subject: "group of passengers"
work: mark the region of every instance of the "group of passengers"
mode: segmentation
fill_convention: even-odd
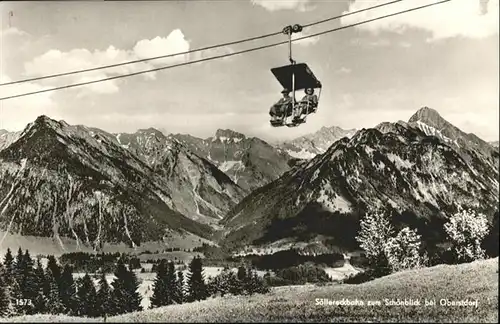
[[[314,93],[314,88],[306,88],[305,91],[306,95],[298,103],[295,99],[290,96],[290,90],[285,88],[281,93],[283,94],[283,97],[271,107],[269,113],[273,121],[283,118],[286,113],[286,118],[293,115],[294,116],[293,120],[296,122],[301,120],[302,116],[316,111],[318,103],[318,97]],[[292,108],[295,106],[295,109]]]

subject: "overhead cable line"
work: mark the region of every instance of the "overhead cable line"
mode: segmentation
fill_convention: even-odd
[[[132,73],[109,77],[101,79],[52,88],[35,91],[11,96],[4,97],[0,98],[0,101],[10,99],[31,95],[81,86],[128,77],[148,73],[194,64],[237,55],[283,45],[289,43],[289,40],[276,43],[270,44],[252,48],[231,53],[219,55],[191,61],[176,64]],[[452,1],[453,0],[444,0],[434,3],[408,9],[394,13],[385,15],[344,26],[332,29],[293,39],[292,42],[298,42],[298,41],[314,37],[341,30],[357,26],[371,22],[410,12],[441,4]]]
[[[147,58],[135,60],[114,64],[78,70],[31,78],[13,81],[4,83],[0,83],[0,86],[10,85],[15,84],[40,80],[71,75],[76,74],[94,71],[122,66],[132,64],[167,58],[183,55],[186,55],[197,52],[214,49],[221,47],[235,45],[252,41],[263,39],[282,34],[282,31],[261,35],[239,40],[209,46],[186,51]],[[366,8],[318,21],[302,26],[307,27],[320,24],[347,16],[371,10],[392,4],[403,1],[405,0],[397,0],[393,1]]]
[[[393,1],[381,4],[366,8],[350,12],[340,15],[328,18],[311,23],[303,25],[301,26],[304,27],[304,28],[324,23],[330,21],[342,18],[343,17],[371,10],[386,6],[392,4],[404,1],[405,0],[397,0]]]

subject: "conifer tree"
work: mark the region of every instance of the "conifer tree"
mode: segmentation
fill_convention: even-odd
[[[46,309],[49,314],[60,314],[64,312],[64,305],[63,305],[60,297],[58,284],[55,277],[54,278],[53,272],[49,269],[47,269],[46,274],[47,286],[48,286],[47,290],[48,290],[46,297]]]
[[[87,272],[84,277],[79,280],[78,289],[77,293],[79,302],[77,309],[77,314],[80,316],[93,317],[97,316],[98,311],[96,310],[97,302],[97,293],[93,282]]]
[[[129,297],[128,302],[128,312],[140,311],[142,308],[141,304],[142,298],[138,290],[139,290],[140,283],[138,278],[134,271],[129,270],[127,274],[128,275],[127,286],[126,284],[127,292]]]
[[[14,270],[14,276],[17,281],[19,284],[21,286],[22,277],[23,277],[23,273],[25,268],[24,263],[24,256],[21,248],[19,246],[18,252],[16,256]],[[21,287],[21,291],[22,291],[22,287]]]
[[[5,256],[4,259],[5,276],[7,279],[8,282],[10,280],[14,277],[12,277],[14,269],[14,260],[10,248],[8,248]]]
[[[178,295],[177,297],[178,303],[183,303],[185,298],[185,294],[184,275],[183,273],[180,269],[177,273],[177,291]]]
[[[5,282],[3,277],[3,272],[2,275],[0,275],[0,318],[3,317],[7,317],[9,314],[10,302],[8,292],[8,288]]]
[[[166,305],[166,295],[167,293],[166,288],[165,281],[167,274],[167,268],[165,260],[161,260],[159,264],[156,268],[156,275],[153,288],[153,295],[150,300],[151,300],[151,307],[160,307]]]
[[[48,256],[47,270],[50,271],[55,280],[59,287],[60,280],[61,274],[61,269],[54,256],[50,255],[51,256]]]
[[[246,280],[247,274],[246,268],[242,265],[241,264],[238,268],[237,273],[237,279],[243,282],[244,281]]]
[[[33,267],[34,263],[30,255],[28,250],[26,250],[24,255],[22,255],[22,260],[18,269],[19,273],[19,284],[24,305],[20,306],[23,310],[22,312],[28,314],[34,314],[34,306],[33,302],[38,294],[38,284]]]
[[[239,294],[240,287],[239,286],[239,282],[235,274],[232,270],[228,268],[224,268],[221,273],[217,277],[218,281],[217,284],[216,292],[222,296],[229,293],[235,295]]]
[[[107,281],[105,272],[103,270],[100,274],[99,284],[98,282],[99,289],[97,293],[97,304],[98,316],[101,316],[105,318],[109,313],[110,315],[112,311],[111,294],[111,288]]]
[[[61,275],[60,284],[60,294],[61,300],[65,308],[65,312],[68,314],[75,314],[77,310],[78,302],[78,298],[77,294],[76,287],[73,277],[73,271],[70,265],[65,265],[65,266]]]
[[[238,293],[241,294],[245,294],[245,292],[247,288],[249,280],[248,281],[248,276],[247,269],[242,265],[241,264],[238,268],[237,273],[237,277],[239,285]]]
[[[259,293],[263,294],[269,292],[269,288],[266,283],[264,279],[259,277],[257,271],[254,269],[249,269],[247,272],[247,292],[250,294]]]
[[[178,303],[178,297],[179,293],[178,293],[176,276],[175,267],[174,263],[170,261],[167,265],[167,272],[166,283],[165,283],[167,291],[167,305],[173,304],[174,303]]]
[[[19,283],[13,277],[10,281],[10,285],[7,286],[7,292],[10,302],[10,314],[13,316],[18,315],[22,315],[23,313],[21,308],[19,308],[16,301],[22,298],[22,294]]]
[[[249,295],[253,294],[257,288],[257,284],[254,280],[254,273],[253,269],[249,268],[247,269],[245,269],[246,275],[244,279],[244,288],[243,293],[245,293]]]
[[[189,267],[189,270],[187,278],[188,292],[188,301],[203,300],[207,298],[207,289],[204,278],[201,258],[196,257],[191,260]]]
[[[33,300],[34,308],[34,313],[42,313],[46,312],[44,291],[46,291],[47,284],[43,267],[41,263],[40,258],[38,258],[36,267],[34,270],[34,274],[36,282],[37,288],[37,293],[35,299]]]
[[[139,285],[137,277],[133,271],[129,271],[124,264],[122,259],[120,258],[117,263],[116,269],[114,274],[116,278],[112,283],[113,291],[112,295],[113,309],[116,314],[118,314],[142,310],[141,303],[141,295],[137,292]]]
[[[121,314],[126,312],[127,295],[125,289],[125,281],[128,279],[126,274],[127,270],[124,265],[121,259],[118,259],[116,267],[114,274],[115,278],[111,284],[113,289],[112,296],[112,313],[113,315],[117,314]]]

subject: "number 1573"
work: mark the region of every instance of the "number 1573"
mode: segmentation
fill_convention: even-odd
[[[16,299],[16,305],[19,306],[33,306],[31,299]]]

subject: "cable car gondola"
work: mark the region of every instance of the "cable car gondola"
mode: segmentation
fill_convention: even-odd
[[[321,82],[317,79],[306,63],[297,63],[293,60],[292,55],[291,37],[292,33],[296,33],[302,31],[302,27],[300,25],[288,26],[283,29],[283,33],[289,36],[289,60],[291,64],[270,69],[272,73],[284,89],[288,89],[292,94],[292,98],[286,108],[282,110],[282,115],[269,121],[273,127],[278,127],[283,126],[294,127],[306,122],[307,116],[311,113],[315,113],[318,107],[322,86]],[[317,100],[314,104],[312,102],[302,103],[297,103],[295,99],[295,91],[307,89],[319,89]],[[287,122],[288,117],[292,118],[291,122]],[[282,91],[287,93],[287,90]]]

